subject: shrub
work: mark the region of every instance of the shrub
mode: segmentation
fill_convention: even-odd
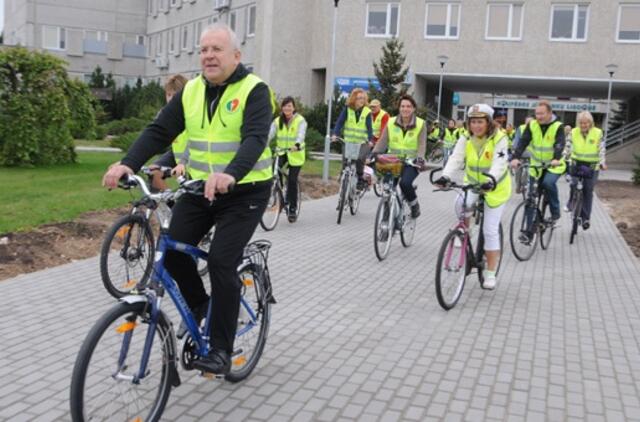
[[[107,129],[105,125],[98,125],[96,128],[95,133],[95,137],[94,139],[98,140],[102,140],[106,137],[107,133]]]
[[[636,166],[633,170],[632,180],[634,184],[640,185],[640,154],[635,154],[634,157],[636,160]]]
[[[121,135],[114,138],[110,140],[110,146],[117,148],[119,148],[124,152],[128,151],[131,145],[137,140],[140,135],[142,131],[138,131],[134,132],[129,132]]]
[[[7,166],[53,164],[74,162],[76,157],[70,128],[72,115],[69,105],[69,98],[67,88],[70,84],[65,68],[64,61],[47,53],[32,51],[19,47],[0,50],[0,165]]]
[[[94,139],[96,136],[95,132],[96,128],[96,115],[94,107],[95,99],[85,83],[78,80],[69,80],[66,89],[69,102],[70,111],[71,115],[70,126],[71,135],[77,139]]]
[[[126,133],[131,132],[139,131],[143,129],[147,126],[148,122],[145,120],[134,117],[125,119],[112,121],[104,125],[107,135],[122,135]]]

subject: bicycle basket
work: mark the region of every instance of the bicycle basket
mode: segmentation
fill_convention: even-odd
[[[376,172],[383,174],[390,174],[394,177],[400,177],[401,173],[402,173],[403,163],[399,158],[393,155],[379,155],[376,160]]]
[[[570,174],[575,177],[580,177],[584,179],[590,179],[592,178],[594,173],[594,169],[588,165],[580,164],[575,164],[571,166],[570,170]]]
[[[344,145],[344,158],[348,160],[356,160],[360,158],[360,152],[362,144],[358,143],[345,142]]]

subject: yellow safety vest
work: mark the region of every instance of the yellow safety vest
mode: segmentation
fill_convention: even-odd
[[[381,135],[381,127],[384,116],[388,116],[387,112],[383,110],[380,110],[376,117],[372,122],[373,134],[378,140]]]
[[[387,126],[388,142],[388,147],[389,153],[400,156],[413,158],[417,157],[419,140],[419,135],[424,128],[425,122],[422,118],[416,117],[416,122],[415,127],[408,130],[404,133],[401,126],[396,125],[397,117],[390,118]]]
[[[486,140],[481,150],[477,151],[471,139],[466,141],[465,150],[465,183],[485,183],[491,179],[481,173],[489,173],[494,158],[496,145],[506,135],[505,131],[497,130],[490,138]],[[511,195],[511,179],[507,167],[504,172],[500,177],[496,179],[497,185],[495,190],[485,193],[485,200],[488,206],[494,208],[499,206],[508,201]]]
[[[429,138],[432,139],[438,139],[440,134],[440,129],[438,128],[434,128],[436,129],[432,129],[432,130],[429,134]]]
[[[571,130],[571,140],[572,148],[571,158],[574,160],[592,163],[597,163],[600,161],[599,150],[599,146],[602,135],[602,130],[592,126],[585,139],[579,127],[577,127]]]
[[[368,133],[366,123],[366,118],[371,112],[369,108],[365,106],[362,110],[358,121],[356,121],[356,114],[354,110],[349,107],[347,109],[347,116],[343,130],[343,134],[345,142],[361,144],[368,142]]]
[[[531,133],[531,141],[529,145],[529,149],[531,153],[531,166],[541,165],[544,163],[548,163],[553,160],[555,139],[557,132],[561,127],[562,123],[558,121],[553,122],[547,129],[543,137],[541,126],[536,120],[532,120],[529,124],[529,129]],[[565,172],[566,166],[565,158],[561,158],[559,166],[547,170],[551,173],[560,174]],[[539,177],[542,170],[530,167],[530,175],[533,177]]]
[[[288,126],[284,123],[280,129],[280,117],[276,118],[274,122],[277,130],[276,134],[277,142],[277,146],[280,148],[287,149],[295,147],[300,123],[305,121],[304,117],[298,114],[296,114]],[[300,144],[301,150],[293,152],[289,151],[286,153],[289,165],[292,166],[302,166],[305,161],[305,149],[304,139]],[[280,155],[284,155],[284,153],[280,153]]]
[[[175,159],[177,164],[183,156],[187,147],[189,137],[186,131],[184,131],[172,142],[171,146]]]
[[[455,145],[458,138],[457,137],[457,133],[458,133],[457,129],[453,129],[445,128],[444,137],[444,146],[448,148],[453,148]]]
[[[228,85],[221,98],[211,121],[207,117],[205,94],[206,88],[204,79],[200,76],[189,81],[184,88],[182,98],[188,142],[189,154],[188,172],[193,179],[206,180],[211,173],[223,172],[235,156],[241,142],[241,131],[247,99],[250,93],[256,85],[263,82],[257,76],[250,74],[241,80]],[[252,169],[238,184],[270,180],[272,176],[270,147],[265,149]]]

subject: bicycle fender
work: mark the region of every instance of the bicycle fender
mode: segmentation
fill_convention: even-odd
[[[120,302],[125,302],[129,304],[133,304],[143,302],[148,302],[148,298],[146,296],[142,295],[127,295],[118,300],[122,301]]]

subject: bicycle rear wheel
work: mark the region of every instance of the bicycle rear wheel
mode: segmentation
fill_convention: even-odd
[[[266,231],[270,231],[276,228],[283,205],[283,200],[282,193],[278,184],[275,180],[272,185],[269,199],[265,210],[260,221],[261,227]]]
[[[242,285],[240,309],[238,318],[231,369],[225,377],[227,381],[238,382],[248,377],[257,364],[263,352],[267,337],[270,320],[271,304],[267,297],[266,286],[270,285],[269,281],[265,279],[269,275],[254,264],[249,264],[242,267],[238,272]]]
[[[374,248],[376,256],[379,261],[385,260],[389,252],[393,235],[393,202],[390,197],[381,200],[378,207],[374,227]]]
[[[537,246],[537,238],[538,234],[537,225],[537,209],[533,211],[534,215],[530,225],[527,224],[527,219],[526,215],[528,207],[526,200],[517,206],[513,214],[510,225],[510,242],[512,251],[515,257],[520,261],[528,261],[533,255]],[[531,234],[525,239],[526,233]]]
[[[435,278],[435,286],[438,302],[443,309],[449,310],[455,306],[461,296],[464,286],[467,273],[467,254],[463,247],[464,243],[464,235],[461,231],[455,230],[451,230],[445,237],[438,255]],[[459,243],[455,241],[458,239]]]
[[[73,371],[70,389],[70,408],[73,421],[95,420],[159,420],[170,394],[172,385],[178,385],[179,381],[175,365],[175,343],[170,324],[163,313],[160,314],[148,360],[145,376],[137,381],[139,370],[149,326],[149,315],[146,301],[132,304],[121,302],[114,306],[96,322],[84,341],[77,357]]]
[[[340,189],[339,194],[338,211],[337,224],[340,224],[341,222],[346,200],[347,194],[349,187],[349,181],[350,177],[344,172],[341,177]]]
[[[416,226],[417,220],[411,217],[411,212],[409,204],[406,200],[403,200],[404,204],[403,208],[403,224],[401,228],[400,233],[401,242],[404,247],[409,247],[413,242],[415,235]]]
[[[145,287],[153,268],[154,250],[155,246],[152,231],[147,219],[142,214],[128,214],[118,219],[108,231],[102,244],[100,258],[100,270],[102,281],[107,291],[117,299],[129,294],[136,286]]]
[[[542,213],[539,213],[539,218],[540,244],[543,250],[549,249],[548,248],[553,235],[555,224],[551,217],[551,211],[545,196],[543,199]]]
[[[574,193],[571,212],[572,214],[572,227],[570,237],[570,244],[573,244],[579,228],[581,221],[582,204],[583,200],[582,195],[582,191],[576,190]]]
[[[353,216],[355,216],[359,208],[360,201],[365,192],[364,190],[359,192],[356,188],[352,187],[351,187],[349,200],[349,204],[350,214]]]

